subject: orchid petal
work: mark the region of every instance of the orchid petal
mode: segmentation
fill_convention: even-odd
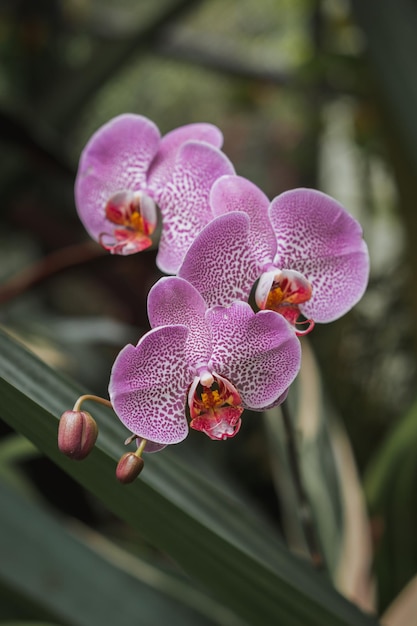
[[[206,305],[202,297],[196,289],[184,279],[176,277],[167,277],[159,280],[151,289],[148,296],[148,317],[152,327],[179,324],[186,326],[190,331],[188,336],[187,349],[187,361],[197,366],[207,364],[211,353],[211,342],[209,330],[205,319]]]
[[[353,307],[362,296],[366,288],[369,274],[369,259],[367,247],[362,238],[362,231],[359,224],[336,200],[321,192],[309,189],[296,189],[284,193],[273,200],[270,207],[270,219],[276,234],[278,247],[274,263],[278,268],[295,270],[303,274],[313,287],[311,300],[300,305],[300,312],[318,322],[329,322],[335,320]]]
[[[227,175],[220,178],[214,183],[211,192],[210,201],[214,216],[233,211],[241,211],[247,213],[250,219],[249,244],[260,265],[271,263],[276,251],[276,237],[268,219],[269,199],[258,187],[244,177]]]
[[[176,273],[189,247],[202,228],[212,219],[212,212],[209,203],[209,193],[213,184],[221,175],[234,173],[233,165],[221,151],[205,142],[189,141],[182,145],[179,150],[170,182],[160,189],[155,196],[160,208],[163,223],[158,255],[156,261],[160,270],[166,273]]]
[[[169,181],[174,165],[176,156],[181,145],[188,141],[199,141],[208,143],[215,147],[221,149],[223,142],[223,136],[220,130],[216,126],[206,123],[193,123],[175,129],[166,134],[161,140],[158,152],[149,170],[149,177],[151,184],[154,188],[162,188]]]
[[[361,249],[357,252],[335,258],[328,258],[316,259],[312,262],[303,262],[303,271],[312,285],[312,296],[310,300],[298,306],[301,312],[306,318],[312,318],[317,322],[325,323],[334,321],[349,311],[362,297],[366,289],[369,272],[369,259],[366,244],[362,242]],[[297,263],[293,266],[297,269]]]
[[[250,223],[247,214],[240,212],[233,212],[217,217],[204,228],[191,246],[178,273],[179,276],[187,280],[197,289],[204,299],[208,307],[219,305],[226,306],[237,300],[247,300],[253,285],[261,272],[249,242]]]
[[[193,379],[186,357],[186,346],[188,331],[186,327],[177,325],[159,327],[145,334],[136,347],[129,344],[118,355],[112,369],[109,387],[110,398],[114,409],[122,423],[132,432],[142,438],[148,439],[157,444],[171,444],[180,442],[187,436],[188,428],[185,412],[187,390]]]
[[[213,351],[210,365],[214,373],[219,372],[235,386],[246,409],[261,410],[272,405],[284,394],[297,375],[300,367],[301,355],[300,343],[291,327],[282,316],[272,311],[262,311],[255,314],[247,303],[236,302],[228,308],[215,307],[208,310],[206,314],[207,321],[211,328],[212,334]]]
[[[154,123],[142,116],[131,114],[125,114],[114,118],[95,132],[82,152],[75,184],[75,197],[78,214],[86,229],[92,238],[98,241],[101,234],[108,231],[109,223],[105,216],[105,207],[111,196],[117,193],[127,191],[131,192],[138,191],[145,185],[147,169],[158,150],[160,139],[160,133]]]

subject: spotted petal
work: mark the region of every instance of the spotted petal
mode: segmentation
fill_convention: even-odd
[[[214,216],[233,211],[241,211],[247,213],[250,219],[249,244],[260,265],[271,263],[276,251],[276,238],[268,218],[268,211],[270,202],[266,195],[255,185],[244,177],[227,175],[218,179],[212,187],[210,200]]]
[[[215,147],[221,149],[223,142],[223,136],[220,130],[216,126],[206,123],[193,123],[177,128],[169,132],[162,138],[158,152],[153,162],[149,171],[149,184],[156,189],[162,187],[169,181],[178,151],[182,144],[188,141],[192,140],[205,142]]]
[[[249,241],[250,223],[248,216],[244,213],[238,212],[233,212],[217,217],[204,228],[191,246],[178,273],[178,275],[191,283],[200,293],[209,307],[219,305],[226,306],[237,300],[247,300],[253,285],[260,273],[260,268]]]
[[[189,330],[185,327],[177,325],[159,327],[149,332],[141,339],[136,347],[129,344],[118,355],[112,369],[109,387],[110,398],[115,411],[122,423],[132,432],[157,444],[171,444],[180,442],[187,436],[188,428],[185,412],[187,390],[192,381],[193,377],[186,360],[186,343]]]
[[[290,326],[283,317],[272,311],[262,311],[255,314],[247,303],[236,302],[228,308],[215,307],[207,311],[206,317],[212,331],[213,352],[210,364],[214,372],[219,372],[235,386],[246,408],[257,410],[262,410],[276,403],[281,396],[285,398],[285,393],[299,371],[301,358],[300,343]]]
[[[110,197],[119,192],[140,190],[145,183],[147,170],[158,150],[160,139],[160,133],[154,123],[142,116],[131,114],[124,114],[113,119],[96,131],[87,144],[81,155],[75,186],[75,197],[78,214],[86,229],[92,238],[98,241],[101,234],[107,232],[113,227],[105,217],[105,207]]]
[[[295,189],[282,194],[272,201],[270,209],[270,219],[277,238],[277,253],[274,264],[281,269],[289,269],[301,272],[312,285],[313,290],[311,300],[299,306],[302,313],[318,322],[330,322],[344,314],[358,302],[366,289],[369,272],[369,259],[367,247],[362,238],[362,231],[360,225],[336,200],[321,192],[309,189]]]
[[[148,296],[148,317],[152,327],[179,324],[186,326],[189,330],[187,346],[187,361],[197,366],[201,364],[207,364],[211,353],[211,340],[208,326],[205,319],[206,305],[202,297],[194,287],[184,279],[177,277],[167,277],[159,280],[151,289]]]
[[[188,249],[200,231],[213,217],[209,202],[209,194],[213,184],[221,175],[234,173],[233,165],[220,150],[204,142],[190,141],[182,145],[178,152],[172,176],[167,184],[159,189],[155,197],[161,210],[163,225],[156,262],[161,271],[170,274],[176,273]]]

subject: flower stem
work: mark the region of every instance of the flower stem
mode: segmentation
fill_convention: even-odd
[[[88,400],[93,401],[99,404],[101,404],[110,408],[112,408],[112,405],[110,401],[95,395],[86,394],[79,397],[74,405],[73,410],[74,411],[80,411],[81,406],[83,402]]]
[[[141,457],[143,451],[144,451],[147,441],[146,439],[142,439],[142,440],[135,453],[137,455],[135,456]]]
[[[287,400],[281,406],[286,439],[287,452],[289,465],[296,493],[298,503],[300,519],[305,539],[312,563],[316,569],[325,569],[325,564],[324,559],[316,532],[311,508],[307,493],[303,483],[299,461],[299,457],[297,449],[295,431]]]

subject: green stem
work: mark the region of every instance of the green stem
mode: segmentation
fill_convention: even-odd
[[[299,457],[297,449],[295,432],[287,401],[281,405],[284,426],[286,437],[286,445],[289,465],[295,489],[298,505],[300,519],[305,539],[310,555],[312,563],[316,569],[325,569],[325,564],[324,559],[316,532],[311,507],[302,478],[299,461]]]
[[[142,440],[135,453],[136,456],[141,457],[142,454],[145,448],[147,441],[146,439],[142,439]]]
[[[82,403],[88,400],[101,404],[110,408],[113,408],[111,403],[110,401],[95,395],[86,394],[79,397],[74,405],[73,410],[74,411],[79,411],[81,407]]]

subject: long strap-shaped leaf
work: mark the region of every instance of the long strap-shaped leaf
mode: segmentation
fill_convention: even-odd
[[[147,564],[135,560],[135,575],[117,567],[93,550],[34,502],[27,499],[0,481],[0,500],[2,504],[0,519],[0,581],[21,596],[19,604],[23,603],[26,598],[59,619],[75,626],[104,626],[108,624],[122,626],[171,624],[185,626],[209,626],[230,624],[230,616],[210,599],[197,592],[191,606],[183,601],[186,584]]]
[[[168,450],[148,458],[143,476],[128,487],[121,486],[114,477],[115,461],[122,452],[120,444],[126,433],[107,410],[93,411],[101,429],[97,447],[84,462],[70,462],[58,452],[56,442],[58,417],[82,391],[40,361],[5,334],[0,335],[0,417],[28,438],[55,462],[105,503],[109,509],[135,527],[149,540],[168,553],[189,573],[249,624],[260,626],[279,624],[290,626],[376,626],[376,620],[362,613],[334,590],[325,578],[288,552],[266,527],[258,525],[256,518],[231,497],[181,462]]]

